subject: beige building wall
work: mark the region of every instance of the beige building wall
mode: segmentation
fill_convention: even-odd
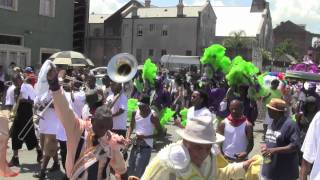
[[[124,19],[122,27],[123,27],[122,42],[122,51],[125,52],[131,53],[137,57],[140,64],[149,57],[149,55],[149,51],[153,51],[153,56],[150,56],[152,58],[155,62],[159,62],[162,55],[166,50],[166,54],[186,55],[187,51],[191,51],[191,55],[196,55],[197,47],[197,42],[198,18],[145,18],[141,19],[137,18],[138,19]],[[138,27],[142,27],[142,36],[138,36]],[[166,36],[163,35],[165,29],[168,31]],[[155,26],[154,30],[150,30],[151,26]],[[139,55],[139,51],[141,51],[141,56]]]

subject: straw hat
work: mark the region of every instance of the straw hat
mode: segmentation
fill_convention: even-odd
[[[212,118],[213,117],[207,116],[199,116],[188,120],[185,129],[180,129],[176,130],[177,134],[183,138],[184,139],[191,142],[199,144],[213,144],[223,142],[225,138],[221,135],[215,132],[213,125]]]
[[[286,111],[286,108],[287,106],[285,101],[281,99],[276,98],[272,98],[270,102],[266,106],[271,109],[276,111],[280,111],[281,112]]]

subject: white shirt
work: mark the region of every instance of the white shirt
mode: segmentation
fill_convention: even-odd
[[[135,130],[137,135],[141,135],[148,136],[153,135],[154,130],[154,126],[152,122],[151,123],[151,118],[153,111],[151,111],[149,115],[147,117],[143,118],[140,113],[140,112],[139,108],[136,112],[135,118],[136,126]],[[153,147],[153,138],[148,138],[143,140],[146,142],[150,147]]]
[[[77,91],[79,92],[74,92],[73,94],[73,98],[74,98],[72,102],[71,95],[72,94],[68,93],[70,97],[69,98],[70,102],[69,102],[76,115],[80,118],[82,117],[82,111],[85,105],[86,101],[85,93],[82,91]]]
[[[303,158],[307,161],[312,164],[313,162],[313,167],[310,175],[310,179],[312,180],[316,180],[320,179],[320,130],[320,112],[318,112],[313,119],[310,125],[308,130],[303,144],[301,150],[303,153]]]
[[[243,152],[246,152],[246,149],[248,144],[248,140],[246,134],[246,128],[247,122],[243,122],[240,126],[236,127],[232,126],[228,119],[226,117],[224,121],[225,122],[225,126],[224,131],[225,140],[222,147],[224,154],[230,158],[236,159],[235,154]]]
[[[114,94],[113,93],[110,87],[106,88],[104,85],[102,88],[104,96],[104,97],[108,97],[110,94]]]
[[[88,119],[92,117],[92,115],[90,112],[90,109],[88,105],[89,104],[85,104],[82,110],[82,111],[81,115],[83,120],[90,120]]]
[[[12,107],[15,103],[14,94],[15,87],[16,89],[15,85],[11,85],[7,90],[6,95],[6,100],[5,105],[12,105]]]
[[[195,107],[193,105],[192,107],[188,109],[187,118],[188,119],[190,119],[201,116],[212,116],[212,114],[208,108],[204,107],[200,109],[196,110],[195,111]]]
[[[59,123],[57,125],[57,131],[56,136],[57,140],[63,141],[67,141],[67,138],[65,130],[60,120]],[[65,94],[65,96],[69,104],[69,108],[73,110],[75,113],[77,117],[78,115],[74,109],[72,108],[74,108],[73,103],[74,103],[71,98],[71,93],[69,92],[64,92]],[[76,99],[75,96],[74,98]],[[80,114],[81,116],[81,113]]]
[[[119,109],[123,109],[124,111],[121,115],[114,117],[113,118],[113,129],[116,130],[126,130],[127,120],[128,117],[127,112],[128,99],[123,91],[117,101],[115,103],[112,109],[112,113],[115,113],[119,111]],[[115,97],[114,96],[113,94],[112,94],[108,96],[107,101],[108,102],[109,102],[113,101]]]
[[[20,95],[22,99],[27,99],[34,100],[36,96],[35,90],[34,89],[32,85],[27,83],[23,83],[21,86]]]
[[[58,123],[60,123],[60,122],[53,108],[50,107],[46,109],[48,110],[42,111],[42,117],[44,118],[40,118],[39,125],[39,131],[41,134],[45,134],[56,135],[57,131]],[[48,93],[45,94],[41,97],[37,96],[35,99],[35,104],[40,105],[44,107],[48,105],[48,103],[52,100],[52,96],[51,91],[48,95]],[[38,114],[41,112],[37,112]]]

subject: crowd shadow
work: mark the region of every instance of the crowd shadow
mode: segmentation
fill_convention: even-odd
[[[40,165],[36,163],[32,164],[26,164],[25,163],[21,164],[20,174],[21,173],[34,173],[40,171]]]

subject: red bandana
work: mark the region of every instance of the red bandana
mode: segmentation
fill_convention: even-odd
[[[247,121],[247,118],[244,116],[243,116],[240,118],[236,119],[231,116],[231,113],[227,118],[230,122],[232,126],[237,127],[239,126],[246,121]]]

